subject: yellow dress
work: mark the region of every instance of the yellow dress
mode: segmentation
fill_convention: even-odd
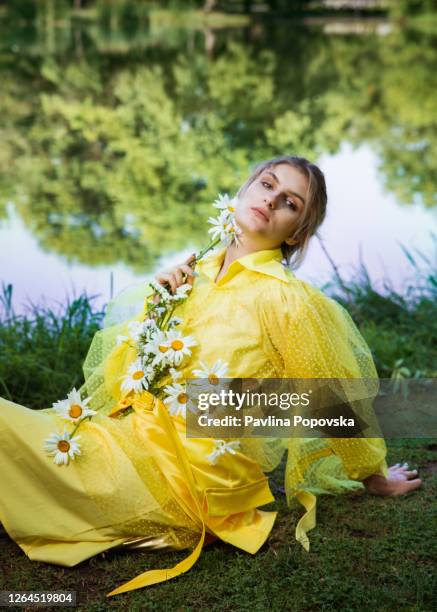
[[[146,392],[132,405],[134,411],[121,417],[120,377],[135,357],[135,351],[124,344],[117,345],[116,338],[126,330],[128,321],[97,332],[84,364],[86,382],[82,391],[93,398],[89,406],[99,413],[80,425],[81,454],[67,465],[58,466],[42,449],[43,440],[66,424],[51,408],[35,411],[0,398],[0,451],[2,470],[0,485],[0,520],[6,530],[31,560],[72,566],[104,550],[124,546],[146,545],[193,549],[190,554],[172,569],[147,571],[111,591],[108,596],[164,581],[189,569],[200,555],[207,533],[254,555],[268,538],[277,514],[259,508],[274,500],[266,474],[277,466],[286,451],[285,486],[288,503],[299,501],[306,509],[296,528],[296,539],[308,550],[308,532],[315,524],[316,494],[321,493],[336,494],[363,488],[361,481],[372,473],[387,474],[385,440],[376,438],[242,439],[236,454],[224,453],[214,466],[208,458],[215,447],[215,440],[186,438],[184,417],[170,415],[163,403]],[[190,358],[179,368],[185,378],[202,362],[212,366],[219,358],[228,364],[228,377],[249,378],[339,378],[377,377],[370,351],[344,308],[282,266],[280,249],[260,251],[233,261],[223,278],[214,283],[225,254],[224,249],[199,262],[193,291],[175,313],[183,319],[181,330],[197,339]],[[142,311],[134,319],[145,318]]]

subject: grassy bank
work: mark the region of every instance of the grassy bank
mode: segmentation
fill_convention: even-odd
[[[435,502],[437,490],[437,445],[430,440],[392,442],[389,446],[389,462],[396,462],[408,459],[413,466],[419,466],[424,485],[420,490],[401,498],[378,498],[359,493],[348,497],[319,497],[317,527],[310,533],[311,551],[307,552],[295,541],[294,528],[300,514],[298,509],[288,509],[281,490],[283,471],[278,467],[271,479],[271,487],[277,501],[265,508],[279,511],[274,528],[267,542],[254,557],[221,542],[215,543],[205,549],[196,565],[187,573],[169,582],[109,598],[104,595],[117,586],[148,569],[170,567],[187,555],[183,552],[108,551],[71,568],[30,561],[16,544],[4,534],[0,539],[0,589],[41,590],[76,590],[78,611],[91,612],[113,609],[128,610],[185,611],[280,611],[306,612],[339,610],[356,612],[361,610],[388,611],[430,612],[437,607],[437,585],[435,572],[437,512]]]
[[[4,287],[0,297],[0,395],[32,408],[44,408],[64,396],[74,386],[78,387],[83,381],[82,364],[93,336],[103,323],[104,313],[94,308],[93,299],[83,295],[62,305],[55,309],[44,306],[31,306],[26,315],[16,315],[14,311],[12,287]],[[371,348],[379,376],[384,379],[393,376],[436,377],[437,350],[435,340],[437,336],[437,273],[421,271],[415,259],[408,253],[415,275],[415,281],[401,295],[386,283],[380,290],[374,287],[364,267],[358,270],[355,282],[345,282],[339,275],[325,288],[325,292],[337,299],[350,313]]]
[[[26,315],[17,315],[14,311],[12,286],[4,287],[0,300],[0,395],[31,408],[46,408],[51,406],[52,402],[62,398],[75,386],[80,386],[83,382],[82,363],[94,334],[102,325],[103,313],[93,308],[93,299],[83,295],[55,308],[43,306],[29,306]]]
[[[0,537],[0,589],[42,590],[67,589],[77,591],[78,610],[98,611],[110,608],[136,610],[289,610],[299,612],[318,610],[375,610],[430,611],[437,608],[437,582],[435,574],[437,512],[435,501],[437,490],[437,439],[389,441],[389,464],[407,460],[412,467],[418,467],[425,486],[406,497],[393,499],[371,497],[361,493],[341,497],[319,497],[317,528],[310,533],[311,548],[309,554],[294,540],[294,529],[301,510],[287,508],[282,489],[283,468],[279,467],[271,476],[271,485],[276,501],[267,508],[280,511],[268,543],[253,557],[221,542],[215,543],[204,550],[199,561],[190,572],[172,581],[107,599],[105,593],[147,569],[169,567],[184,557],[184,552],[109,551],[71,568],[32,562],[5,533]],[[85,296],[71,302],[57,312],[44,308],[36,308],[26,316],[13,315],[11,293],[5,292],[0,327],[0,368],[1,394],[30,407],[46,407],[82,381],[81,364],[92,336],[102,323],[102,313],[93,309],[92,301]],[[338,280],[328,288],[349,310],[371,346],[380,375],[387,378],[404,368],[403,375],[430,376],[437,357],[432,340],[437,330],[436,277],[429,273],[403,296],[391,290],[380,292],[362,274],[354,284]]]
[[[420,252],[413,253],[404,248],[405,266],[410,268],[412,281],[405,283],[402,293],[395,290],[388,279],[383,280],[377,287],[372,281],[364,265],[357,268],[354,281],[346,281],[342,279],[335,265],[333,281],[324,287],[325,292],[335,298],[348,310],[370,347],[380,378],[389,378],[393,376],[403,375],[407,377],[436,377],[437,349],[435,340],[437,336],[437,272],[433,268],[430,260]]]

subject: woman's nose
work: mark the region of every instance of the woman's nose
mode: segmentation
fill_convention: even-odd
[[[274,208],[275,204],[275,199],[273,195],[269,197],[265,197],[264,200],[265,204],[270,208]]]

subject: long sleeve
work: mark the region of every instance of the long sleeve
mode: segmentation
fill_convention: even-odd
[[[269,293],[269,298],[260,300],[260,315],[263,325],[264,348],[275,364],[280,378],[334,378],[357,379],[377,379],[377,374],[369,348],[346,310],[339,304],[308,284],[294,279],[290,284],[282,283]],[[336,456],[340,458],[348,477],[354,480],[363,480],[373,473],[388,474],[385,460],[386,450],[385,439],[381,438],[324,438],[325,442]],[[368,403],[368,409],[373,413],[372,405]]]

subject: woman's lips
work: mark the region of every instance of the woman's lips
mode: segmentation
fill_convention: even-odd
[[[257,217],[262,219],[267,222],[269,221],[269,219],[266,213],[264,213],[261,209],[254,207],[250,208],[252,209]]]

